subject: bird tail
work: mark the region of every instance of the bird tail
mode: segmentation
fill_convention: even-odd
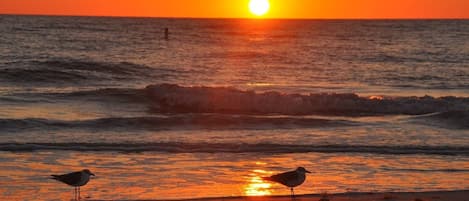
[[[271,177],[262,177],[263,180],[269,181],[273,181]]]
[[[53,179],[58,180],[59,179],[59,175],[51,175],[51,178],[49,179]]]

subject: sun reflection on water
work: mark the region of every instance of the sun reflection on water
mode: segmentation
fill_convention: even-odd
[[[265,182],[262,178],[262,177],[270,175],[268,174],[270,173],[264,170],[257,169],[252,171],[249,175],[247,180],[248,184],[246,185],[244,189],[245,195],[250,196],[261,196],[272,195],[273,192],[271,188],[272,184]]]
[[[372,100],[380,100],[378,101],[384,100],[384,97],[382,96],[370,96],[369,99]]]

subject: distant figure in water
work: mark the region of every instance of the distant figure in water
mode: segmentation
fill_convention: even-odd
[[[86,169],[84,169],[84,170],[61,175],[51,175],[53,180],[54,179],[69,185],[75,187],[74,192],[74,200],[79,201],[80,199],[80,186],[84,186],[85,185],[89,182],[90,178],[90,176],[95,176],[90,170]]]
[[[165,40],[169,40],[169,28],[165,28],[164,31]]]
[[[290,187],[291,193],[291,198],[294,199],[294,187],[296,187],[304,183],[304,182],[306,178],[306,173],[310,173],[312,172],[308,171],[303,167],[298,167],[296,170],[282,173],[267,177],[262,178],[265,180],[276,182],[284,185],[288,187]]]

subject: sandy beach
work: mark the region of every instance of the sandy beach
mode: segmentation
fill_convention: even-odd
[[[295,201],[469,201],[469,190],[462,190],[460,191],[445,191],[423,192],[407,192],[385,193],[350,193],[321,195],[317,194],[305,195],[297,195]],[[290,196],[253,196],[251,197],[230,197],[210,198],[188,199],[177,201],[291,201]],[[162,201],[160,200],[124,200],[127,201]],[[112,201],[110,200],[88,200],[91,201]]]

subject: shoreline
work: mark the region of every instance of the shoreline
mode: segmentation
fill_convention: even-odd
[[[310,201],[382,201],[380,200],[387,201],[469,201],[469,190],[458,190],[454,191],[439,191],[417,192],[355,192],[331,194],[314,194],[298,195],[295,197],[295,201],[307,200]],[[144,200],[87,200],[90,201],[271,201],[269,200],[278,201],[291,201],[290,196],[286,195],[280,196],[245,196],[225,197],[203,198],[175,199],[166,199]]]

